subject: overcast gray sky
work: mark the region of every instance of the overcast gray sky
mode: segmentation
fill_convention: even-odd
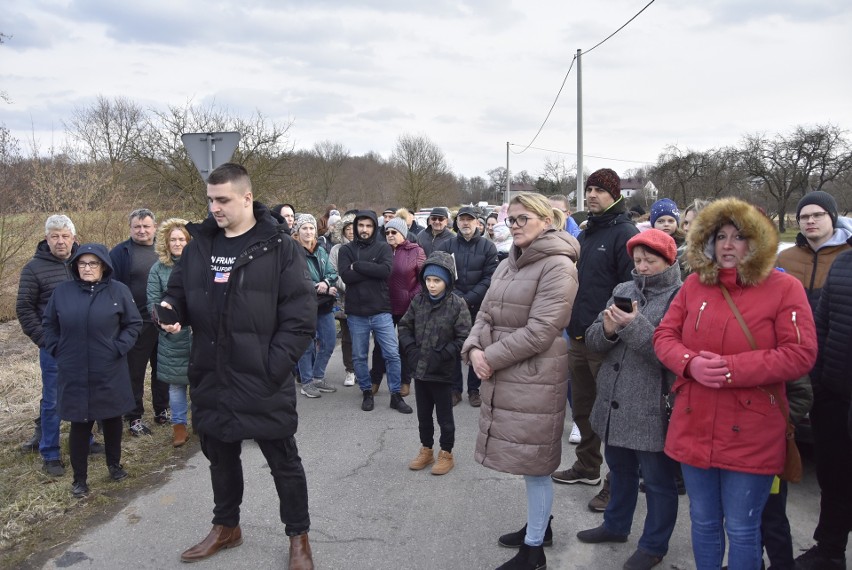
[[[0,107],[0,121],[25,143],[35,137],[42,146],[59,145],[74,107],[89,105],[96,96],[126,96],[145,106],[210,102],[247,115],[256,109],[273,119],[294,120],[290,137],[296,148],[309,148],[325,138],[342,143],[356,156],[373,150],[388,158],[399,134],[424,134],[441,147],[456,175],[483,176],[488,169],[505,165],[507,140],[517,152],[529,143],[549,110],[577,49],[588,50],[640,11],[649,0],[489,0],[243,1],[157,0],[122,2],[112,0],[31,0],[6,3],[0,31],[10,37],[0,49],[0,86],[13,101]],[[658,0],[615,37],[582,58],[586,168],[611,167],[620,172],[654,161],[668,143],[698,149],[736,144],[746,132],[786,133],[795,126],[830,122],[852,129],[852,3],[847,0]],[[576,153],[576,66],[549,120],[533,146],[554,151]],[[562,158],[572,166],[577,156],[532,149],[511,156],[511,170],[540,175],[545,158]]]

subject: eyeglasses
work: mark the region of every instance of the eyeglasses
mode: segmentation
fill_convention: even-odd
[[[517,217],[507,217],[505,220],[505,224],[510,228],[516,224],[520,228],[524,227],[527,223],[533,217],[525,215],[522,215]]]
[[[811,220],[815,222],[821,221],[824,217],[828,215],[828,212],[822,211],[824,212],[819,212],[811,214],[800,215],[798,219],[799,223],[806,223]]]
[[[89,262],[83,261],[78,261],[77,264],[78,268],[82,269],[87,268],[98,269],[101,265],[101,261],[93,261]]]
[[[386,230],[386,234],[389,235],[398,235],[399,231],[398,233],[396,230]]]
[[[430,216],[429,219],[429,221],[442,221],[446,219],[445,217],[437,216]]]

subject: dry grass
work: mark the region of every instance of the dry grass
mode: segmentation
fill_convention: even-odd
[[[37,568],[51,550],[71,540],[94,519],[116,512],[126,504],[127,497],[137,490],[158,483],[166,474],[179,465],[195,449],[193,444],[177,450],[171,447],[171,427],[154,427],[154,436],[135,438],[125,434],[122,441],[122,462],[131,476],[117,484],[109,479],[103,455],[91,456],[89,466],[89,484],[93,493],[83,501],[73,499],[70,492],[71,476],[67,450],[67,424],[63,423],[61,443],[66,475],[57,479],[41,473],[42,460],[38,454],[21,454],[17,447],[32,435],[32,420],[37,416],[41,387],[37,348],[21,332],[17,320],[0,324],[0,472],[4,473],[0,480],[0,568]],[[150,403],[150,394],[146,384],[145,402]]]

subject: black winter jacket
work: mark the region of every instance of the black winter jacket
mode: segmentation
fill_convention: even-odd
[[[362,316],[372,316],[384,313],[392,313],[388,284],[393,265],[393,251],[390,245],[377,239],[379,232],[376,213],[370,210],[362,210],[357,213],[353,224],[355,229],[353,241],[343,245],[338,252],[338,273],[346,285],[345,311],[347,315]],[[374,224],[374,231],[371,237],[365,240],[358,235],[357,228],[358,219],[371,219]]]
[[[304,254],[283,225],[279,226],[264,205],[254,202],[256,224],[253,238],[237,259],[229,276],[223,310],[217,316],[210,263],[214,238],[221,231],[212,218],[187,227],[193,237],[172,272],[164,299],[179,312],[181,326],[192,326],[193,340],[188,373],[192,403],[193,430],[230,442],[246,439],[280,439],[294,435],[298,424],[293,368],[315,335],[317,306],[313,283],[308,273]]]
[[[43,320],[45,348],[56,359],[58,368],[58,412],[61,419],[74,422],[82,422],[117,417],[132,410],[136,406],[132,392],[126,355],[134,345],[142,328],[142,320],[128,287],[112,277],[112,267],[106,247],[100,244],[83,244],[69,262],[74,279],[57,285],[45,311]],[[96,283],[81,281],[75,261],[84,254],[93,254],[101,260],[104,270],[101,280]]]
[[[852,399],[852,378],[849,371],[852,370],[852,250],[838,256],[831,267],[823,287],[817,309],[814,315],[818,340],[818,357],[811,375],[815,402],[838,399],[848,402]]]
[[[44,346],[44,336],[42,321],[45,309],[57,285],[73,278],[70,266],[67,261],[60,260],[51,254],[46,240],[42,240],[38,245],[33,258],[25,265],[21,271],[16,302],[16,314],[23,332],[40,348]],[[72,246],[71,257],[77,252],[78,244],[74,243]]]
[[[490,285],[492,276],[498,265],[497,250],[493,242],[481,236],[477,230],[469,242],[459,235],[440,244],[437,251],[445,251],[455,256],[455,264],[457,271],[457,275],[453,292],[463,298],[473,313],[477,311]]]
[[[446,252],[436,251],[427,259],[420,273],[422,290],[412,301],[407,311],[398,324],[398,332],[400,352],[405,355],[414,379],[435,382],[452,383],[455,364],[459,357],[461,349],[470,331],[471,325],[470,313],[464,301],[458,296],[452,294],[453,283],[449,283],[444,296],[439,302],[433,302],[426,288],[423,272],[428,265],[438,265],[448,270],[453,281],[454,267],[452,257]]]
[[[438,250],[442,244],[455,236],[453,232],[446,228],[436,236],[429,225],[416,236],[416,241],[421,247],[427,257],[433,252]]]
[[[623,282],[632,281],[633,260],[627,253],[626,242],[639,231],[626,213],[624,199],[620,198],[604,214],[588,217],[587,227],[578,237],[581,247],[581,253],[577,266],[579,285],[567,331],[570,337],[580,339],[584,337],[585,332],[605,307],[616,285]]]

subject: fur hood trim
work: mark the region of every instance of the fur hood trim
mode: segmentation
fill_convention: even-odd
[[[687,238],[686,253],[689,264],[693,271],[698,274],[700,281],[706,285],[715,285],[719,283],[719,267],[715,259],[714,249],[716,232],[723,224],[732,223],[749,242],[749,252],[737,268],[738,279],[743,285],[752,286],[762,282],[775,267],[779,240],[777,231],[770,220],[752,205],[735,198],[725,198],[712,202],[700,212],[691,225]]]
[[[339,244],[349,243],[343,235],[343,231],[347,225],[354,224],[355,214],[351,213],[345,215],[332,227],[331,234],[332,243]]]

